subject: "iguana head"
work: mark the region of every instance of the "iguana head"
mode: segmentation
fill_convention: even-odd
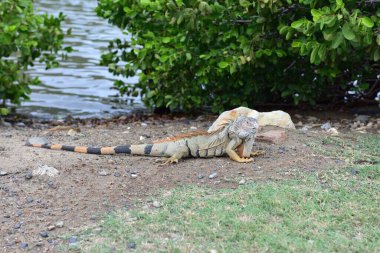
[[[239,138],[243,140],[254,138],[256,134],[259,127],[256,119],[251,117],[241,116],[239,116],[232,124],[229,129],[229,135],[235,135]]]

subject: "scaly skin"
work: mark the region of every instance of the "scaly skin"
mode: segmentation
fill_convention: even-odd
[[[181,158],[190,157],[214,157],[226,154],[234,161],[244,163],[254,161],[251,157],[251,151],[256,135],[258,128],[257,122],[254,118],[242,116],[231,122],[225,127],[217,131],[210,133],[203,133],[195,135],[190,135],[183,137],[173,138],[156,142],[152,144],[128,145],[109,147],[102,147],[98,148],[90,147],[72,146],[56,144],[48,144],[47,140],[42,140],[36,141],[36,138],[32,138],[25,144],[29,146],[57,150],[62,150],[83,153],[103,155],[122,154],[154,156],[169,157],[165,163],[177,163]],[[239,156],[235,151],[240,144],[244,147],[243,155]]]

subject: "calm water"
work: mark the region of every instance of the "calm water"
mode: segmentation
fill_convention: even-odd
[[[102,51],[106,50],[109,41],[116,37],[128,39],[128,36],[123,34],[119,29],[108,24],[106,20],[97,17],[94,10],[97,5],[97,0],[41,0],[35,2],[36,11],[44,13],[48,13],[56,15],[61,11],[67,16],[63,27],[64,32],[69,28],[72,28],[72,35],[65,38],[65,44],[73,47],[74,51],[71,53],[66,61],[62,62],[60,67],[46,71],[42,65],[37,65],[29,71],[32,76],[39,76],[43,85],[32,87],[31,101],[24,103],[18,111],[22,113],[28,113],[34,116],[45,118],[62,118],[68,115],[79,117],[102,117],[129,111],[132,106],[126,103],[122,104],[115,102],[118,92],[111,89],[113,82],[116,78],[109,73],[107,67],[99,66],[100,55]],[[140,100],[135,100],[133,107],[142,108]],[[124,79],[125,82],[135,83],[137,78]],[[124,100],[129,98],[123,97]]]

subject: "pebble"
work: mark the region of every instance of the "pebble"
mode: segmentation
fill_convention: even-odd
[[[301,119],[302,117],[302,115],[298,114],[294,114],[294,117],[298,119]]]
[[[133,178],[137,178],[137,174],[131,173],[131,177]]]
[[[136,243],[134,242],[130,242],[129,244],[128,242],[127,248],[130,249],[136,249]]]
[[[197,130],[197,127],[193,126],[192,127],[191,125],[190,130]]]
[[[70,240],[68,241],[70,245],[74,245],[77,244],[77,236],[72,236],[68,239]]]
[[[246,180],[245,179],[241,179],[238,184],[240,185],[244,185],[246,182]]]
[[[330,122],[327,122],[321,125],[321,129],[327,131],[330,129],[332,128],[330,127],[332,127]]]
[[[335,128],[331,128],[326,132],[333,136],[335,136],[339,135],[339,131]]]
[[[18,122],[18,124],[17,122],[15,126],[20,127],[26,127],[26,125],[22,122]]]
[[[369,116],[367,115],[358,115],[355,119],[355,121],[360,121],[358,122],[364,123],[366,124],[369,120]]]
[[[1,170],[0,171],[0,176],[3,176],[8,175],[8,172]]]
[[[56,227],[55,225],[50,225],[52,226],[48,226],[47,230],[50,231],[54,230]]]
[[[23,215],[23,211],[21,210],[17,210],[15,213],[17,217],[18,217]]]
[[[33,173],[29,171],[29,173],[28,171],[25,175],[25,179],[27,180],[29,180],[33,177]]]
[[[116,177],[120,177],[121,175],[121,173],[119,172],[115,172],[113,175]]]
[[[55,226],[58,228],[62,228],[64,226],[64,222],[63,221],[59,221],[55,223]]]
[[[20,242],[20,248],[23,249],[27,249],[28,247],[28,243],[26,243],[22,242],[21,244]]]
[[[115,164],[115,161],[113,159],[109,159],[108,162],[108,164]]]
[[[142,128],[143,127],[146,127],[149,126],[145,123],[141,123]]]
[[[0,124],[1,125],[5,127],[12,127],[12,124],[8,122],[4,121],[4,122],[1,123],[3,124]]]
[[[200,173],[198,173],[197,177],[198,179],[202,179],[206,176],[204,174]]]
[[[218,177],[218,173],[216,172],[212,173],[211,173],[208,178],[211,179],[217,178]]]
[[[140,136],[139,139],[141,141],[147,139],[143,136]]]
[[[107,176],[108,175],[107,171],[103,170],[99,172],[99,175],[102,176]]]
[[[54,183],[53,181],[49,180],[47,183],[49,187],[50,187],[54,189],[58,188],[57,187]]]
[[[355,169],[357,168],[352,168],[351,170],[351,174],[354,175],[355,175],[359,174],[359,170]]]
[[[300,129],[299,130],[300,132],[305,134],[305,132],[306,134],[309,129],[309,127],[307,126],[305,126]]]
[[[41,231],[39,234],[41,237],[46,238],[49,236],[47,231]]]
[[[285,153],[286,152],[286,148],[284,147],[279,147],[279,149],[278,153]]]
[[[216,249],[212,249],[211,248],[210,253],[217,253],[217,250]]]
[[[27,200],[27,203],[32,203],[33,201],[33,197],[29,196],[28,196],[26,200]]]
[[[153,201],[152,206],[156,208],[160,208],[161,207],[161,203],[157,201]]]
[[[14,227],[16,229],[20,229],[22,224],[20,223],[16,223]]]
[[[318,118],[317,118],[313,116],[308,116],[307,119],[309,121],[318,121]]]

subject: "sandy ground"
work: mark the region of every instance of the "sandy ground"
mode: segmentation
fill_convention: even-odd
[[[60,131],[48,131],[52,124],[40,124],[0,127],[0,192],[0,239],[0,252],[18,252],[27,246],[33,252],[57,251],[58,246],[67,243],[67,239],[77,231],[96,225],[107,212],[118,209],[129,209],[142,202],[149,205],[156,195],[178,186],[189,184],[202,186],[235,188],[246,182],[262,180],[273,180],[291,177],[297,173],[321,170],[343,165],[344,161],[334,160],[318,155],[307,145],[327,134],[317,127],[304,133],[298,130],[288,132],[288,139],[282,144],[257,143],[256,148],[264,150],[266,154],[256,158],[253,163],[242,164],[234,162],[226,157],[206,159],[196,159],[192,158],[181,160],[179,164],[160,166],[162,162],[159,158],[120,155],[108,156],[91,155],[26,147],[23,143],[32,136],[45,136],[53,143],[96,146],[145,143],[161,138],[195,130],[207,129],[215,118],[204,118],[191,120],[182,118],[160,121],[149,119],[127,123],[123,122],[91,123],[79,125],[80,133],[69,135],[67,129]],[[45,166],[57,170],[58,175],[36,175],[36,170]],[[209,175],[216,172],[218,177],[209,180]]]

